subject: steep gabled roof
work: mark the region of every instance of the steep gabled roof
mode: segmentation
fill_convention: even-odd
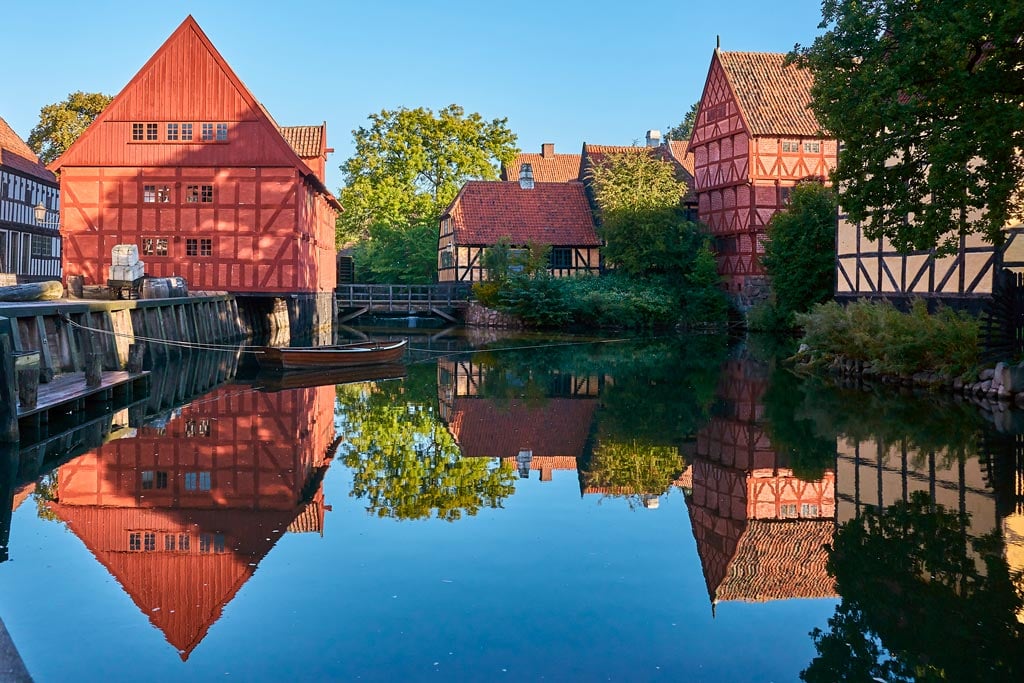
[[[554,145],[545,145],[541,153],[521,153],[507,166],[503,165],[501,179],[509,181],[517,181],[523,164],[527,162],[531,165],[535,181],[540,182],[567,182],[578,178],[580,159],[580,154],[570,154],[554,153]]]
[[[671,140],[667,142],[667,150],[672,159],[676,161],[690,176],[691,180],[695,172],[695,166],[694,155],[689,149],[689,144],[687,141]]]
[[[457,245],[491,245],[506,236],[513,245],[524,245],[531,242],[555,246],[601,246],[601,241],[597,235],[593,217],[581,183],[535,183],[533,189],[522,189],[518,182],[486,181],[468,181],[442,216],[451,218]]]
[[[736,98],[742,115],[752,135],[821,136],[821,127],[812,111],[807,107],[811,101],[812,74],[807,70],[791,65],[785,66],[786,53],[728,52],[716,50],[714,59],[718,59]]]
[[[288,141],[267,111],[234,72],[190,14],[84,132],[49,168],[55,172],[64,166],[91,166],[109,164],[110,146],[100,144],[100,130],[106,125],[126,125],[125,121],[231,121],[237,126],[245,126],[252,143],[244,146],[228,145],[235,155],[235,165],[251,164],[293,166],[338,209],[337,201]],[[177,144],[180,155],[188,165],[225,165],[223,145],[197,144]],[[145,155],[147,149],[156,149],[157,145],[125,145],[124,149],[132,148],[130,158],[137,163],[121,161],[122,165],[154,165],[154,161]],[[202,102],[210,111],[196,111],[196,102]]]
[[[40,163],[36,155],[4,119],[0,116],[0,164],[48,183],[56,184],[56,176]]]

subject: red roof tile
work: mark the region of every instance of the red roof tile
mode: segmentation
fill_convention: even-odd
[[[751,135],[790,135],[821,136],[821,128],[814,114],[807,108],[811,100],[812,75],[808,70],[782,65],[787,55],[782,53],[729,52],[718,51],[717,55],[731,86],[736,95],[741,112],[750,129]]]
[[[277,127],[282,135],[298,156],[305,159],[318,157],[322,154],[324,143],[325,125],[316,125],[314,126],[297,126]]]
[[[522,450],[531,450],[534,458],[564,456],[548,463],[558,469],[575,469],[575,458],[582,454],[598,403],[596,399],[549,398],[539,405],[517,400],[499,404],[493,400],[478,398],[458,398],[454,402],[449,428],[465,457],[483,457],[514,458]]]
[[[56,184],[56,177],[39,162],[38,158],[21,138],[14,131],[4,119],[0,116],[0,164],[49,183]]]
[[[688,141],[669,140],[667,148],[670,156],[686,170],[692,178],[695,172],[694,154],[689,150],[689,145]]]
[[[601,242],[597,235],[593,217],[582,184],[576,182],[560,183],[535,183],[534,189],[522,189],[518,182],[484,181],[468,181],[443,216],[451,217],[456,241],[460,245],[491,245],[506,236],[515,246],[533,242],[555,246],[600,246]]]
[[[520,153],[516,159],[507,166],[502,167],[501,180],[517,182],[522,164],[527,163],[531,164],[535,182],[568,182],[578,178],[581,154],[560,154],[554,152],[554,145],[545,144],[540,154],[532,153]]]

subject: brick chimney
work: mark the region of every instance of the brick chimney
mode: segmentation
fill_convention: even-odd
[[[554,157],[555,152],[553,143],[543,143],[542,146],[541,156],[546,159]]]
[[[530,190],[534,189],[534,177],[531,164],[527,163],[523,163],[521,166],[519,176],[519,183],[521,188],[525,190]]]

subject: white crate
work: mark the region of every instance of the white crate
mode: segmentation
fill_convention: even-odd
[[[134,281],[144,276],[144,263],[141,261],[137,261],[132,265],[128,266],[122,265],[112,265],[110,271],[110,280],[125,281]]]
[[[131,266],[139,261],[139,253],[138,246],[134,244],[119,244],[112,247],[112,263],[116,266]]]

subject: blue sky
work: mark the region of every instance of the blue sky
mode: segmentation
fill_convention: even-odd
[[[338,166],[353,152],[351,130],[365,123],[368,113],[399,106],[440,108],[454,102],[490,118],[506,116],[524,151],[539,151],[542,142],[553,142],[559,152],[577,152],[583,143],[626,144],[642,140],[648,128],[664,129],[677,123],[701,93],[717,35],[724,50],[785,52],[798,42],[807,45],[819,32],[820,0],[697,2],[682,0],[585,1],[483,0],[287,2],[138,2],[59,0],[48,2],[6,2],[0,27],[0,51],[7,63],[0,88],[0,113],[21,136],[27,137],[43,105],[61,100],[72,90],[118,92],[190,12],[245,83],[283,126],[328,122],[329,143],[337,152],[329,159],[327,185],[334,190],[343,182]]]

